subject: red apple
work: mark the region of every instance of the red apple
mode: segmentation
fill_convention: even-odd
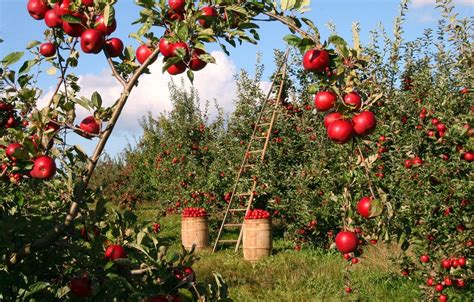
[[[162,37],[159,42],[159,46],[160,52],[164,57],[169,57],[173,55],[172,51],[172,47],[173,43],[169,42],[165,37]]]
[[[178,62],[178,63],[171,65],[167,70],[168,73],[172,75],[175,75],[183,73],[186,69],[186,65],[182,62]]]
[[[90,296],[92,292],[91,287],[91,282],[89,278],[90,277],[79,277],[71,280],[70,285],[71,292],[77,297],[80,298],[85,298]]]
[[[208,63],[204,61],[199,58],[199,56],[205,54],[205,53],[203,50],[199,49],[194,49],[189,65],[190,69],[194,71],[198,71],[203,69],[207,64]]]
[[[82,4],[85,6],[90,7],[94,5],[94,0],[82,0]]]
[[[426,284],[429,286],[433,286],[434,282],[434,279],[431,277],[427,279]]]
[[[86,27],[87,17],[83,14],[77,13],[73,13],[72,16],[79,18],[81,21],[81,23],[69,23],[65,21],[64,20],[62,25],[65,33],[72,37],[80,37],[86,29]]]
[[[27,5],[27,9],[29,13],[34,19],[39,20],[44,19],[45,15],[49,8],[48,7],[47,3],[43,0],[30,0]]]
[[[346,94],[343,99],[345,103],[355,109],[359,109],[361,107],[362,101],[361,103],[361,98],[358,93],[354,92],[349,92],[351,93]]]
[[[423,160],[419,157],[418,156],[416,157],[412,160],[412,165],[416,167],[417,166],[419,166],[423,164]]]
[[[303,66],[306,71],[316,72],[320,73],[324,71],[329,65],[329,55],[327,51],[323,50],[316,49],[312,49],[308,51],[304,54],[303,61]]]
[[[442,294],[438,297],[438,301],[441,302],[446,302],[448,300],[448,296],[444,294]]]
[[[150,57],[153,52],[153,50],[146,45],[142,45],[138,47],[136,51],[136,57],[139,63],[142,64]]]
[[[96,54],[100,52],[102,49],[105,43],[103,34],[99,31],[95,29],[87,29],[81,36],[81,46],[82,50],[86,53],[92,53]]]
[[[326,128],[327,129],[331,123],[337,120],[341,120],[343,117],[344,116],[340,113],[338,112],[334,112],[326,115],[324,119],[324,124]]]
[[[176,42],[171,45],[171,50],[172,56],[177,56],[179,50],[181,49],[184,53],[185,55],[183,56],[187,57],[189,54],[189,46],[184,42]]]
[[[173,21],[178,20],[184,20],[184,16],[185,17],[183,13],[175,12],[171,10],[167,12],[167,15],[169,19]]]
[[[13,106],[10,104],[3,102],[0,101],[0,111],[2,111],[6,112],[11,111],[13,110]]]
[[[411,159],[408,159],[404,161],[404,164],[405,168],[409,169],[410,168],[412,167],[412,163],[413,164]]]
[[[168,4],[171,9],[177,12],[183,12],[186,2],[185,0],[168,0]]]
[[[462,257],[461,257],[457,259],[459,263],[460,268],[461,267],[464,267],[466,264],[466,258]]]
[[[105,43],[105,48],[107,52],[110,57],[118,57],[122,54],[124,47],[123,42],[118,38],[110,38],[112,39],[108,39]]]
[[[357,135],[367,135],[373,132],[376,126],[376,119],[374,114],[370,111],[363,111],[360,113],[355,115],[352,119],[354,130]]]
[[[123,258],[127,258],[127,254],[125,250],[122,246],[118,245],[112,245],[108,246],[105,252],[105,256],[106,260],[112,260]]]
[[[104,17],[105,16],[101,15],[96,19],[95,24],[95,29],[99,31],[105,36],[109,35],[115,31],[117,26],[116,21],[115,19],[111,20],[107,26],[106,27]]]
[[[22,144],[18,143],[12,143],[7,146],[7,147],[5,151],[8,158],[13,161],[22,160],[26,159],[28,157],[28,153],[26,149],[24,148]]]
[[[443,261],[442,259],[441,266],[446,269],[450,269],[452,265],[451,261],[448,259],[444,259]]]
[[[360,215],[365,218],[370,218],[371,216],[371,205],[372,201],[371,197],[364,197],[358,202],[357,207],[357,211],[359,214]]]
[[[336,247],[340,252],[345,253],[350,253],[356,250],[358,245],[358,240],[357,236],[354,232],[346,231],[340,231],[336,236]]]
[[[55,55],[56,53],[56,48],[53,43],[48,42],[46,43],[41,44],[39,50],[41,55],[42,55],[45,57],[51,57]]]
[[[48,27],[53,28],[57,28],[62,26],[62,21],[61,17],[55,9],[51,9],[47,11],[44,17],[45,22]]]
[[[468,162],[470,162],[474,161],[474,152],[470,151],[468,151],[462,154],[462,159]]]
[[[326,111],[334,107],[337,97],[333,92],[329,91],[321,91],[323,92],[318,92],[315,96],[314,102],[315,108],[319,110],[320,111]]]
[[[204,17],[213,18],[218,16],[218,14],[215,8],[210,6],[206,6],[201,9],[202,16]],[[199,19],[199,24],[204,27],[210,27],[210,23],[209,20],[201,19]]]
[[[67,14],[70,14],[71,12],[69,9],[70,4],[70,0],[60,0],[59,2],[55,4],[53,8],[57,13],[60,17]]]
[[[79,127],[84,131],[91,134],[99,134],[100,130],[100,125],[96,119],[92,116],[88,116],[81,122]]]
[[[49,179],[53,177],[55,175],[56,171],[56,165],[54,159],[48,156],[44,155],[35,159],[33,168],[30,174],[33,178],[42,179]]]
[[[343,144],[349,141],[353,136],[354,131],[351,122],[344,120],[340,119],[342,120],[337,120],[331,123],[327,129],[327,134],[329,138],[330,139],[336,143],[341,144]]]
[[[444,288],[444,287],[441,283],[437,283],[439,284],[436,284],[435,289],[437,292],[442,292]]]
[[[420,255],[420,260],[422,263],[426,263],[429,262],[430,258],[428,255],[422,255],[421,257]]]

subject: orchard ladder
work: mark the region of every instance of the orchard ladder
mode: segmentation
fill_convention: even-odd
[[[237,174],[231,195],[212,251],[215,252],[219,244],[236,243],[235,251],[238,251],[243,235],[243,227],[244,217],[251,208],[256,192],[258,180],[255,175],[249,176],[259,164],[263,163],[270,141],[273,126],[276,120],[282,94],[287,71],[287,62],[289,54],[288,48],[272,82],[271,87],[259,113],[250,140],[248,144],[239,170]],[[225,228],[240,228],[238,239],[226,240],[221,239]],[[270,101],[277,80],[280,80],[276,99]],[[230,223],[228,220],[240,214],[239,223]],[[243,199],[247,201],[244,207]]]

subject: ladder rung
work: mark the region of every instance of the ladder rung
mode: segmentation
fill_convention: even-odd
[[[257,126],[268,126],[272,123],[260,123],[262,124],[258,124]]]
[[[238,240],[218,240],[218,243],[237,243]]]
[[[239,196],[249,196],[253,193],[251,192],[244,192],[246,193],[241,193],[237,195]]]
[[[224,224],[224,227],[239,227],[243,225],[244,224],[236,224],[230,223],[228,224]]]
[[[229,209],[229,212],[234,212],[245,211],[248,209],[244,209],[240,208],[238,209]]]
[[[256,139],[265,139],[268,137],[264,136],[260,136],[262,137],[253,137]]]
[[[253,150],[247,152],[249,153],[260,153],[264,151],[263,149],[259,150]]]
[[[243,168],[248,168],[255,167],[255,164],[246,164],[248,165],[244,165]]]

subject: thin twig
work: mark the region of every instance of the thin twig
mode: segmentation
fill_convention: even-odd
[[[61,76],[59,81],[56,86],[52,96],[48,103],[46,107],[46,114],[49,113],[50,108],[53,102],[54,98],[57,94],[58,93],[60,88],[63,83],[63,81],[65,82],[65,75],[66,71],[69,66],[69,62],[67,59],[64,68],[60,68],[61,72]],[[75,50],[75,48],[77,44],[78,40],[76,37],[71,48],[70,53],[71,55]],[[60,55],[58,49],[58,59],[60,67],[62,66],[61,61]],[[65,90],[66,91],[67,91],[66,82],[65,84],[64,82]]]
[[[116,69],[114,64],[110,56],[104,47],[104,53],[107,59],[107,61],[110,67],[115,78],[121,83],[124,88],[126,87],[128,83],[127,82],[118,72]]]

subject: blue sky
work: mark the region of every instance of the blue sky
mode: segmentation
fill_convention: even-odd
[[[285,47],[282,37],[290,32],[281,24],[262,22],[260,33],[261,40],[257,47],[249,44],[233,49],[229,47],[230,57],[226,58],[220,53],[213,53],[218,55],[218,67],[208,67],[199,73],[195,84],[207,99],[217,99],[219,103],[230,111],[232,107],[232,74],[243,68],[252,72],[257,52],[262,53],[267,75],[272,71],[273,49]],[[391,32],[394,18],[398,15],[400,0],[311,0],[311,10],[304,16],[310,19],[320,28],[322,39],[326,39],[329,33],[325,26],[330,21],[335,24],[339,35],[349,40],[351,36],[351,23],[360,22],[362,43],[367,42],[370,30],[382,22],[387,32]],[[0,0],[0,36],[5,42],[0,44],[0,58],[13,51],[23,50],[30,40],[41,40],[46,27],[43,21],[36,21],[29,16],[26,7],[27,0]],[[135,94],[143,110],[138,112],[130,103],[126,109],[130,111],[121,122],[106,151],[113,155],[122,149],[130,138],[133,145],[133,136],[140,136],[140,129],[136,122],[145,109],[157,113],[170,108],[166,103],[166,83],[169,78],[158,75],[159,67],[152,70],[155,75],[144,80],[142,84],[152,86],[157,80],[161,83],[159,96],[163,96],[162,101],[158,96],[150,101],[154,104],[148,108],[143,101],[144,96],[149,95],[151,91],[144,90]],[[118,89],[113,80],[108,78],[107,65],[102,55],[84,55],[74,73],[83,77],[82,84],[91,86],[85,93],[96,90],[111,98]],[[439,14],[434,5],[435,0],[412,0],[412,4],[407,16],[404,37],[409,40],[419,37],[425,28],[435,27]],[[134,5],[132,0],[119,0],[116,9],[116,16],[119,21],[118,30],[112,35],[122,38],[126,45],[138,46],[135,41],[126,37],[137,28],[130,25],[138,16],[139,8]],[[474,16],[474,0],[456,0],[456,12],[465,17]],[[40,86],[47,93],[57,80],[56,77],[43,74],[40,79]],[[78,139],[77,143],[84,144],[87,150],[92,150],[93,143]],[[208,47],[210,51],[220,51],[216,45]],[[208,87],[214,77],[217,87]]]

